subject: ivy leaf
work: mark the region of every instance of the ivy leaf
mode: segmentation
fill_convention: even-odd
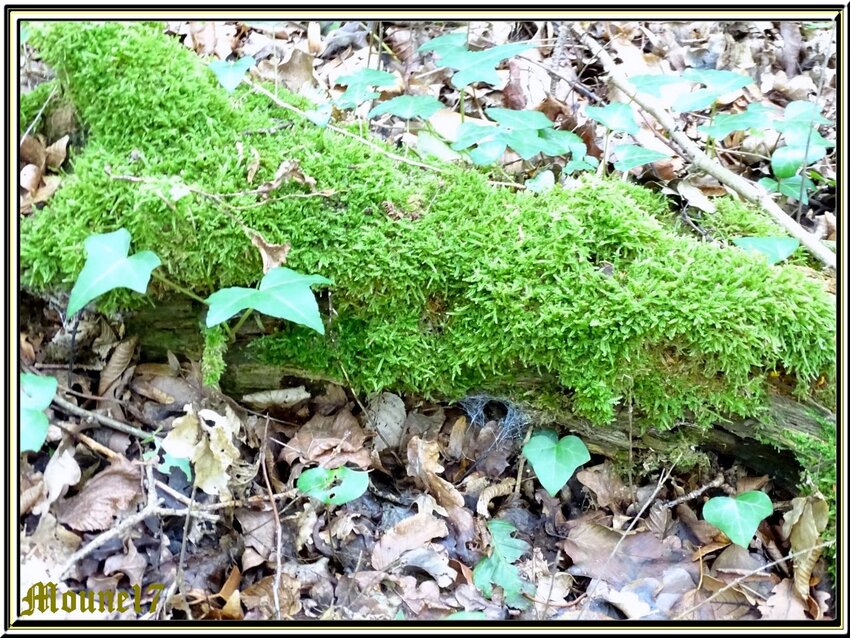
[[[764,187],[770,192],[778,192],[795,201],[800,200],[804,206],[808,204],[808,194],[814,183],[808,178],[798,174],[778,181],[767,177],[761,178],[758,183]],[[806,185],[801,189],[802,183],[805,178]]]
[[[540,131],[536,130],[507,130],[499,135],[497,138],[504,142],[525,160],[528,160],[540,153],[545,149],[548,143],[539,136]]]
[[[58,382],[56,378],[51,376],[44,376],[28,373],[20,373],[20,413],[21,417],[20,428],[21,451],[38,451],[43,445],[49,426],[49,421],[44,411],[50,405],[58,387]]]
[[[741,113],[732,115],[721,114],[716,116],[712,124],[698,127],[698,131],[716,139],[722,140],[733,132],[741,130],[756,129],[763,129],[771,126],[771,115],[774,113],[762,105],[753,103],[749,106],[747,110]]]
[[[587,151],[587,147],[581,137],[570,131],[551,129],[544,129],[537,132],[543,141],[542,146],[542,152],[550,156],[557,156],[569,154],[574,158],[579,158],[584,157]]]
[[[457,611],[439,620],[455,621],[458,620],[486,620],[487,618],[486,614],[481,611]]]
[[[764,255],[767,259],[769,264],[776,264],[788,258],[800,245],[800,241],[796,238],[776,236],[778,237],[742,237],[733,239],[733,243],[740,248],[750,253]]]
[[[486,165],[491,164],[499,159],[505,151],[507,147],[506,143],[501,137],[493,140],[480,143],[474,150],[470,152],[470,157],[474,164],[479,165]]]
[[[783,127],[782,131],[786,141],[787,146],[805,148],[807,144],[811,147],[816,146],[827,148],[835,146],[835,144],[825,138],[816,130],[812,128],[810,124],[806,123],[796,123],[786,123]]]
[[[705,109],[710,106],[721,96],[751,84],[753,80],[748,76],[728,71],[704,69],[687,69],[682,75],[683,79],[696,83],[705,85],[705,87],[692,92],[683,94],[673,102],[672,109],[677,112],[687,112]]]
[[[450,162],[460,159],[460,154],[453,150],[442,140],[427,131],[420,131],[417,136],[416,141],[416,149],[420,156],[424,158],[431,156],[443,161]]]
[[[563,170],[569,174],[577,171],[592,170],[598,167],[598,161],[594,156],[587,155],[580,159],[568,161]]]
[[[215,74],[220,84],[229,92],[233,92],[241,82],[247,71],[257,63],[252,56],[245,56],[231,63],[224,60],[217,60],[210,62],[209,67]]]
[[[578,467],[590,460],[590,455],[585,445],[580,438],[570,435],[558,440],[556,434],[550,430],[535,435],[523,446],[523,452],[534,470],[540,482],[551,496],[555,496],[566,483]]]
[[[553,122],[540,111],[530,110],[517,110],[494,107],[485,109],[487,116],[497,122],[502,126],[509,129],[526,131],[553,128]]]
[[[784,111],[784,120],[783,124],[806,124],[810,125],[831,124],[831,120],[824,117],[820,114],[820,107],[815,103],[807,101],[799,100],[788,103]],[[781,127],[776,129],[782,131]]]
[[[550,190],[554,187],[555,182],[554,173],[550,170],[544,170],[536,175],[535,177],[526,181],[525,184],[526,188],[531,191],[537,193],[544,193]]]
[[[628,78],[631,84],[640,92],[659,98],[663,96],[663,90],[672,85],[678,84],[682,84],[683,80],[680,75],[662,74],[646,74],[642,75],[638,75]]]
[[[448,51],[441,57],[440,64],[457,70],[450,81],[454,87],[460,89],[474,82],[482,82],[493,85],[500,84],[500,79],[494,68],[503,60],[534,47],[534,45],[521,43],[509,43],[490,48],[482,51],[472,51],[457,49]]]
[[[328,103],[323,103],[315,109],[309,111],[305,111],[304,114],[309,120],[321,128],[325,128],[330,121],[333,109],[332,105]]]
[[[71,291],[67,312],[68,317],[73,316],[87,304],[101,295],[117,288],[128,288],[140,293],[145,293],[153,269],[160,265],[160,260],[152,251],[142,251],[128,257],[131,235],[124,227],[110,233],[90,235],[84,242],[87,260]]]
[[[639,131],[639,126],[636,121],[632,109],[629,105],[618,102],[608,104],[604,107],[596,107],[590,106],[586,107],[586,112],[589,117],[602,124],[611,131],[624,131],[635,136]]]
[[[389,88],[395,86],[396,82],[395,76],[388,72],[371,69],[364,69],[356,73],[337,78],[337,83],[347,87],[346,91],[336,101],[337,106],[343,109],[354,108],[364,101],[378,97],[380,94],[374,91],[372,87],[383,88]]]
[[[423,53],[428,52],[432,52],[442,57],[451,52],[458,51],[467,50],[467,36],[465,32],[454,32],[445,34],[432,39],[422,45],[418,48],[418,52]]]
[[[214,293],[205,300],[209,307],[206,320],[207,327],[211,327],[225,321],[240,311],[250,308],[270,316],[288,320],[311,328],[324,335],[324,328],[315,298],[309,286],[317,284],[332,284],[331,280],[317,275],[304,275],[287,268],[279,266],[270,270],[262,279],[258,290],[249,288],[237,287],[225,288]]]
[[[181,470],[189,482],[191,482],[193,477],[190,459],[187,457],[177,457],[168,452],[164,452],[162,462],[158,464],[157,469],[164,474],[170,475],[172,469],[175,468]]]
[[[326,504],[335,505],[342,505],[358,498],[367,490],[369,482],[368,472],[353,470],[344,466],[332,470],[319,467],[306,470],[298,478],[296,485],[301,492]]]
[[[473,571],[473,584],[488,598],[492,597],[494,583],[503,589],[506,603],[510,606],[521,610],[528,606],[528,601],[522,596],[523,592],[533,591],[532,587],[521,579],[518,568],[513,564],[531,547],[524,541],[511,536],[517,530],[512,524],[501,520],[490,520],[487,525],[492,537],[492,554],[478,562]]]
[[[761,521],[773,513],[773,505],[769,497],[761,491],[751,491],[740,494],[736,498],[726,497],[715,497],[709,500],[703,507],[703,518],[726,534],[732,542],[746,549],[753,537]]]
[[[493,137],[499,133],[499,128],[492,126],[487,126],[476,124],[472,122],[464,122],[458,129],[457,138],[450,148],[458,151],[463,150],[475,144],[485,140],[485,138],[493,139]]]
[[[667,157],[671,157],[672,153],[666,153],[636,145],[619,145],[616,150],[618,160],[615,164],[615,168],[620,171],[625,172],[633,168],[662,159]]]
[[[415,118],[427,119],[444,106],[437,98],[429,96],[422,96],[402,95],[377,105],[368,112],[368,118],[372,118],[385,113],[389,113],[407,120]]]
[[[808,165],[824,157],[826,153],[825,149],[819,146],[811,145],[807,154],[805,146],[784,146],[776,150],[771,157],[771,166],[774,176],[781,180],[787,178],[794,176],[801,167]]]

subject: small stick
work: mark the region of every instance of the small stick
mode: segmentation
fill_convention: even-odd
[[[81,408],[69,402],[57,395],[51,401],[63,410],[84,418],[96,420],[103,425],[124,433],[144,439],[156,436],[154,433],[145,431],[130,425],[126,424],[104,415]]]

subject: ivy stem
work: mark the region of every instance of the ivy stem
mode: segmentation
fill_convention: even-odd
[[[152,271],[153,278],[169,286],[194,300],[206,305],[206,301],[202,298],[187,289],[182,287],[168,279],[163,275],[156,271]]]
[[[254,309],[248,308],[241,316],[232,330],[231,337],[231,341],[235,342],[238,332],[248,318],[252,313]]]

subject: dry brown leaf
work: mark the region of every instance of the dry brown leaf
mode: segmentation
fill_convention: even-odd
[[[398,395],[387,392],[372,396],[366,410],[366,417],[365,422],[368,428],[376,432],[376,436],[374,440],[374,450],[379,452],[387,448],[396,449],[401,442],[407,412],[403,401]]]
[[[97,393],[100,396],[104,396],[107,390],[112,383],[120,378],[130,363],[134,354],[138,338],[134,336],[121,342],[116,346],[105,367],[101,372]]]
[[[786,539],[791,542],[791,553],[806,552],[797,556],[793,560],[795,579],[795,590],[800,598],[805,601],[808,597],[812,571],[823,549],[811,550],[819,543],[821,534],[828,523],[829,512],[827,503],[820,494],[792,499],[792,509],[784,514],[783,519],[782,532]]]
[[[409,550],[421,547],[426,544],[434,538],[447,536],[448,532],[445,522],[430,514],[417,514],[401,521],[385,532],[383,536],[374,546],[371,559],[372,565],[376,570],[384,570],[403,554]]]
[[[40,514],[47,512],[51,504],[65,494],[69,486],[76,485],[81,477],[81,470],[74,457],[73,448],[63,448],[56,451],[48,462],[44,472],[43,479],[44,499],[33,507],[33,513]]]
[[[144,556],[138,553],[137,549],[132,541],[128,541],[126,554],[116,554],[106,559],[103,570],[104,574],[108,576],[112,574],[121,573],[127,576],[131,585],[141,585],[143,576],[148,563]]]
[[[243,395],[242,400],[252,406],[254,409],[261,410],[271,407],[290,408],[302,402],[311,398],[311,394],[306,390],[304,385],[297,387],[264,391]]]
[[[408,442],[407,453],[407,473],[420,481],[440,505],[446,509],[453,524],[458,532],[460,544],[464,544],[474,536],[474,524],[471,512],[464,507],[464,500],[462,494],[450,483],[436,474],[443,472],[444,468],[439,463],[439,446],[436,442],[423,440],[418,437],[414,437]]]
[[[772,589],[772,594],[764,603],[759,605],[758,608],[764,620],[786,621],[791,620],[807,620],[806,607],[802,600],[794,593],[794,585],[792,579],[784,579]]]
[[[703,587],[686,592],[671,614],[678,619],[680,614],[687,612],[681,619],[692,621],[722,621],[739,620],[743,618],[756,619],[757,615],[753,610],[746,596],[740,592],[731,588],[723,590],[727,584],[708,575],[704,575],[702,581]]]
[[[454,460],[460,459],[463,455],[463,446],[468,423],[466,416],[460,416],[454,423],[451,431],[448,445],[446,451],[447,458]]]
[[[274,589],[275,576],[268,576],[241,591],[241,602],[250,610],[258,610],[264,619],[274,619],[276,613],[275,608]],[[301,610],[300,593],[300,583],[295,579],[285,574],[279,574],[278,596],[281,618],[289,619],[296,615]]]
[[[69,140],[69,136],[67,134],[54,142],[45,149],[45,156],[47,167],[53,170],[58,170],[65,160],[67,156],[67,147]]]
[[[259,250],[263,264],[263,270],[264,274],[276,267],[286,263],[288,253],[291,247],[289,243],[279,244],[268,243],[261,234],[254,232],[251,239],[253,245]]]
[[[141,473],[140,466],[132,464],[122,457],[116,457],[109,466],[89,480],[78,494],[62,503],[59,508],[58,521],[78,531],[100,531],[112,526],[114,517],[119,514],[128,512],[132,503],[141,495]]]
[[[257,192],[264,198],[268,198],[269,194],[280,187],[284,181],[291,180],[308,187],[311,192],[315,192],[316,182],[313,178],[303,173],[297,160],[283,160],[279,166],[272,181],[265,183],[258,187]]]
[[[602,508],[613,507],[619,512],[632,501],[630,490],[622,481],[616,472],[612,463],[606,461],[602,464],[581,470],[576,475],[576,479],[593,492],[598,506]]]
[[[235,25],[218,22],[188,22],[181,28],[180,33],[187,34],[183,44],[202,56],[214,55],[219,59],[224,60],[232,53],[237,41],[236,34],[237,30]]]
[[[33,195],[38,191],[42,178],[42,170],[36,164],[26,164],[21,170],[19,174],[19,186],[24,189],[30,194]]]
[[[19,156],[21,161],[27,164],[34,164],[38,169],[43,169],[47,160],[47,155],[43,143],[37,138],[26,134],[21,141],[19,147]]]
[[[294,47],[285,53],[282,59],[275,58],[262,60],[257,64],[256,69],[251,70],[252,75],[258,76],[261,80],[284,84],[291,92],[300,94],[306,85],[311,86],[316,85],[313,69],[314,56],[300,49]]]
[[[455,582],[458,572],[450,566],[447,551],[444,547],[432,543],[430,546],[414,548],[406,552],[398,559],[399,569],[410,567],[415,567],[429,574],[436,582],[439,587],[446,588]]]
[[[246,547],[253,549],[265,560],[269,560],[275,552],[276,544],[276,519],[272,510],[258,510],[242,508],[236,510],[235,516],[241,527]]]
[[[58,190],[62,183],[62,177],[58,175],[42,175],[42,183],[33,197],[31,201],[31,205],[34,205],[45,202]]]
[[[705,545],[713,542],[721,533],[717,528],[706,521],[699,519],[693,509],[686,503],[681,503],[676,508],[676,513],[680,521],[686,525],[698,540],[700,544]]]
[[[499,483],[488,487],[480,492],[476,506],[476,512],[485,518],[489,518],[490,514],[488,508],[491,501],[495,498],[509,495],[513,491],[516,481],[514,477],[508,477]]]
[[[19,498],[21,515],[27,515],[42,499],[45,488],[43,474],[36,471],[29,463],[26,457],[23,455],[20,469]]]
[[[316,414],[300,429],[282,452],[282,456],[291,466],[298,458],[304,463],[317,463],[328,469],[334,469],[349,462],[363,469],[370,467],[370,453],[364,446],[367,435],[351,412],[346,409],[331,417]]]

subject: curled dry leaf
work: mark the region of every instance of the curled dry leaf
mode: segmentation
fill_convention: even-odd
[[[26,164],[21,170],[19,174],[19,185],[29,194],[34,196],[38,190],[42,179],[42,169],[34,164]]]
[[[246,178],[248,183],[252,184],[257,172],[260,168],[261,160],[259,152],[253,146],[251,148],[252,159],[247,168],[247,174]],[[240,156],[241,154],[241,147],[240,150]]]
[[[612,463],[606,460],[603,464],[580,470],[576,475],[577,480],[594,493],[598,507],[605,508],[613,507],[617,512],[622,511],[632,500],[631,491],[624,484],[616,472]]]
[[[764,603],[759,605],[758,608],[763,620],[785,621],[790,620],[807,620],[806,607],[802,600],[795,594],[793,581],[789,579],[784,579],[772,589],[772,594]]]
[[[316,183],[315,179],[303,173],[297,160],[283,160],[279,166],[272,181],[264,183],[256,191],[264,198],[268,198],[270,193],[280,188],[284,181],[291,180],[308,187],[311,192],[315,192]]]
[[[805,552],[793,558],[795,591],[802,600],[806,600],[809,595],[810,582],[813,569],[823,549],[811,549],[819,544],[821,534],[828,524],[829,510],[827,503],[820,494],[792,499],[792,509],[784,514],[783,519],[782,532],[786,539],[790,541],[792,553]]]
[[[304,463],[316,463],[328,469],[333,469],[351,463],[362,469],[369,468],[371,463],[369,451],[364,448],[367,435],[351,412],[346,409],[331,417],[316,414],[300,429],[282,452],[282,456],[290,465],[299,459]]]
[[[242,396],[242,400],[258,410],[266,409],[271,407],[290,408],[301,402],[311,398],[311,394],[306,390],[304,385],[298,387],[258,392]]]
[[[516,481],[513,477],[508,477],[501,482],[484,489],[479,495],[476,507],[476,512],[481,516],[487,518],[491,517],[488,508],[491,501],[495,498],[508,495],[513,491]]]
[[[106,559],[103,570],[105,575],[115,574],[119,572],[127,576],[131,585],[141,585],[143,576],[148,563],[144,556],[139,554],[132,540],[127,542],[127,550],[126,554],[116,554]]]
[[[66,492],[68,487],[77,484],[81,477],[81,470],[73,455],[73,448],[63,448],[53,454],[44,471],[43,479],[44,499],[33,507],[33,513],[40,514],[47,512],[51,504],[61,497]]]
[[[45,156],[47,167],[55,171],[63,164],[67,156],[67,147],[69,140],[69,136],[67,134],[54,142],[45,149]]]
[[[21,141],[19,147],[19,155],[20,161],[26,164],[32,164],[43,170],[47,160],[47,154],[43,143],[37,138],[26,134]]]
[[[316,83],[313,73],[314,56],[293,46],[279,61],[277,58],[262,60],[257,64],[255,74],[265,81],[285,84],[286,88],[294,93],[301,93],[305,85],[312,86]]]
[[[60,503],[58,517],[60,522],[78,531],[97,531],[107,529],[113,525],[115,516],[129,511],[131,505],[141,494],[141,467],[132,463],[117,455],[109,466],[89,480],[78,494],[64,502]]]
[[[387,392],[372,396],[366,411],[366,423],[369,428],[375,431],[377,435],[374,441],[374,449],[378,452],[387,448],[396,449],[401,442],[406,416],[406,409],[403,401],[398,395]]]
[[[253,245],[259,250],[263,264],[263,269],[264,275],[276,267],[286,263],[288,253],[291,247],[289,243],[279,244],[269,243],[260,233],[254,232],[251,240]]]
[[[402,520],[386,532],[380,540],[374,546],[371,559],[373,567],[378,570],[384,570],[403,554],[409,550],[422,547],[434,538],[448,536],[448,531],[445,522],[430,514],[424,514],[420,513]]]
[[[268,576],[241,591],[241,602],[250,610],[258,610],[262,618],[272,619],[276,616],[274,590],[275,576]],[[280,604],[281,618],[286,619],[291,618],[301,611],[300,592],[301,584],[295,579],[283,573],[279,575],[278,599]]]
[[[107,390],[113,382],[120,378],[129,365],[134,354],[138,338],[134,336],[121,342],[116,346],[105,367],[101,372],[97,393],[100,396],[104,396]]]

